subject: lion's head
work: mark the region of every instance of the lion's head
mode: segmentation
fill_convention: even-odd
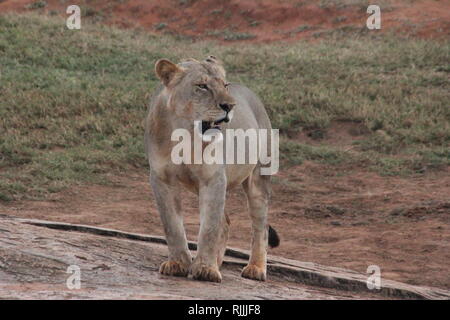
[[[166,59],[161,59],[156,62],[155,67],[156,73],[166,88],[169,94],[168,107],[175,115],[193,121],[201,121],[201,129],[202,133],[209,129],[220,129],[221,122],[229,122],[232,117],[232,110],[235,105],[235,101],[228,91],[228,85],[224,68],[219,60],[213,56],[210,56],[203,61],[199,61],[192,59],[185,60],[177,65]]]

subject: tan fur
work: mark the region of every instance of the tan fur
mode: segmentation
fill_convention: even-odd
[[[163,85],[153,94],[146,122],[146,149],[150,167],[150,180],[164,228],[169,250],[169,260],[161,266],[160,272],[167,275],[187,275],[188,268],[194,279],[220,282],[222,278],[219,269],[222,262],[228,236],[230,221],[224,212],[226,190],[242,183],[248,199],[249,210],[253,228],[252,252],[249,264],[243,271],[242,276],[258,280],[266,280],[267,224],[267,209],[270,192],[270,176],[260,176],[261,164],[191,165],[187,164],[175,165],[170,158],[172,148],[177,143],[170,140],[171,133],[178,128],[184,128],[194,135],[194,121],[218,121],[228,114],[220,105],[228,104],[233,110],[234,118],[228,123],[221,123],[222,128],[244,129],[255,128],[271,129],[270,122],[262,104],[256,95],[244,86],[234,84],[229,86],[226,79],[226,73],[220,60],[210,55],[203,61],[189,59],[176,64],[164,59],[158,61],[155,66],[155,70]],[[200,230],[197,255],[193,262],[187,246],[180,205],[180,190],[181,186],[199,195],[200,212]],[[201,89],[206,85],[207,89]]]

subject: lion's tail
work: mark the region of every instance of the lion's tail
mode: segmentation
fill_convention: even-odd
[[[273,228],[269,225],[268,236],[268,243],[271,248],[273,248],[279,246],[280,242],[280,239],[275,229]]]

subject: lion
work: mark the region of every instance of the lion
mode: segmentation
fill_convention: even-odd
[[[275,248],[279,243],[279,238],[276,232],[267,222],[268,205],[270,194],[270,175],[261,175],[260,171],[265,165],[260,162],[239,164],[174,164],[171,160],[171,151],[175,143],[170,136],[175,129],[184,128],[194,135],[213,130],[223,130],[228,128],[255,129],[271,129],[271,123],[261,100],[249,89],[241,84],[227,83],[225,70],[221,61],[212,55],[201,61],[188,59],[176,64],[166,59],[159,59],[155,65],[155,73],[162,83],[155,91],[151,99],[145,124],[145,147],[150,169],[150,182],[164,229],[169,252],[168,260],[160,265],[160,274],[187,277],[190,273],[195,280],[221,282],[222,278],[219,270],[225,253],[230,223],[230,219],[224,210],[227,189],[242,185],[247,198],[248,209],[252,222],[252,247],[248,265],[242,269],[242,277],[262,281],[266,281],[267,244]],[[182,217],[180,191],[183,187],[199,196],[200,226],[198,241],[197,254],[194,261],[189,250]],[[195,126],[195,121],[201,121],[201,126]],[[203,148],[209,143],[203,140]]]

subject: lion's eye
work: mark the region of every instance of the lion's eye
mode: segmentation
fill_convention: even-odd
[[[208,86],[205,84],[197,84],[197,87],[201,89],[202,90],[208,90]]]
[[[231,83],[226,83],[224,84],[225,88],[228,88],[230,84]]]

